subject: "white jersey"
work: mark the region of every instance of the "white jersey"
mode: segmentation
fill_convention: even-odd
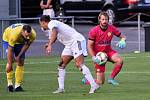
[[[73,28],[66,24],[65,24],[62,22],[56,20],[52,20],[48,23],[48,27],[50,31],[51,32],[54,27],[56,27],[58,31],[57,38],[62,44],[66,45],[70,45],[75,41],[80,41],[85,40],[84,36],[78,32]],[[49,37],[50,39],[50,35],[49,33]]]

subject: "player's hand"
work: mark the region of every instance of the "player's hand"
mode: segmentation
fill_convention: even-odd
[[[47,42],[44,46],[44,50],[45,49],[48,47],[48,43]]]
[[[126,42],[125,38],[123,38],[115,45],[122,49],[124,49],[126,46]]]
[[[49,54],[51,53],[52,49],[52,48],[49,44],[49,46],[47,46],[46,50],[46,54],[50,55]]]
[[[13,66],[7,63],[6,70],[7,74],[8,73],[13,70],[12,67]]]
[[[100,60],[95,56],[92,57],[93,62],[97,63],[98,65],[100,62]]]

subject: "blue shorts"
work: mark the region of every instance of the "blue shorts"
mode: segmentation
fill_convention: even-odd
[[[15,44],[15,46],[13,48],[13,53],[15,57],[17,57],[21,50],[24,45],[25,44]],[[5,54],[7,55],[8,47],[9,46],[8,42],[4,41],[3,42],[3,46]],[[23,53],[20,58],[25,59],[25,53]]]

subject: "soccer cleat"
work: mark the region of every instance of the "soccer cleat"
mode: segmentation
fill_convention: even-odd
[[[83,78],[81,82],[81,83],[86,85],[90,85],[90,82],[85,78]]]
[[[64,93],[66,91],[63,89],[58,88],[56,91],[52,92],[52,93],[56,94],[57,93]]]
[[[13,92],[14,90],[13,85],[9,85],[7,88],[8,92]]]
[[[15,87],[15,92],[23,92],[24,91],[22,87],[20,86],[16,88]]]
[[[89,92],[89,94],[95,93],[95,91],[99,88],[101,87],[97,84],[94,86],[92,86]]]
[[[110,78],[109,80],[108,78],[108,83],[114,85],[115,86],[120,84],[115,80]]]
[[[85,78],[84,77],[81,81],[81,83],[86,85],[90,85],[90,82]],[[96,79],[93,80],[96,82]]]

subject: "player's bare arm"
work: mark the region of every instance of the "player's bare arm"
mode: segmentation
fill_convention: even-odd
[[[15,61],[19,61],[20,57],[23,53],[27,51],[30,46],[31,42],[27,42],[29,43],[25,43],[25,44],[18,55],[15,59],[17,60]]]
[[[93,45],[94,45],[94,41],[93,41],[89,39],[88,42],[88,52],[90,56],[94,56]]]
[[[51,38],[49,39],[48,46],[46,49],[46,53],[49,54],[51,53],[52,48],[52,44],[57,40],[57,36],[58,32],[56,27],[55,27],[52,29]]]

